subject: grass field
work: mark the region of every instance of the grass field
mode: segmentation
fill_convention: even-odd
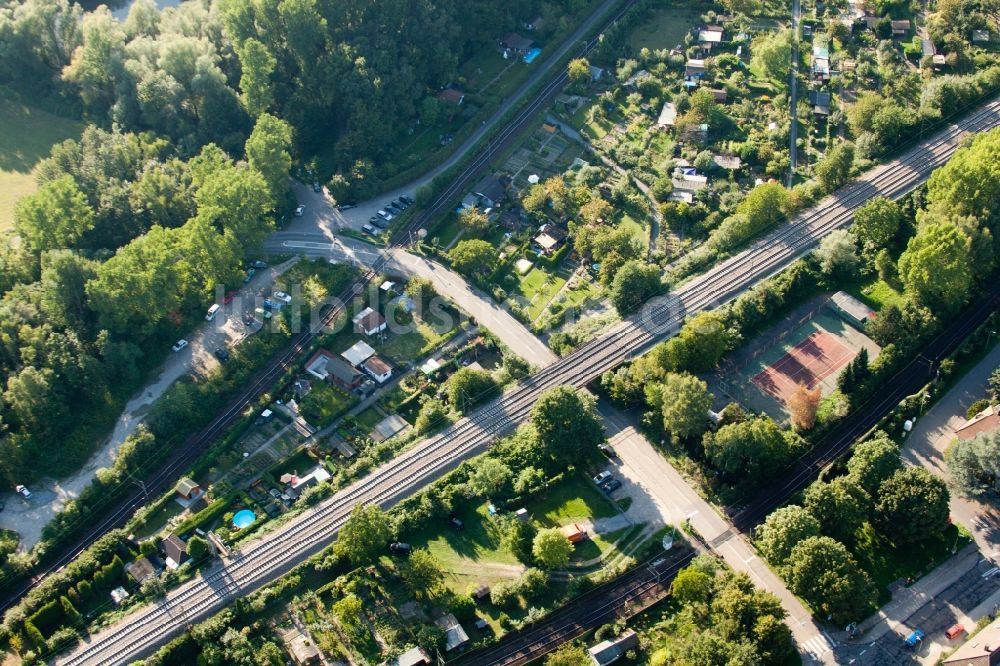
[[[419,319],[414,319],[414,330],[404,333],[390,336],[386,343],[380,347],[380,351],[391,358],[396,363],[404,363],[418,359],[419,357],[435,348],[449,336],[451,328],[445,325],[433,326]]]
[[[951,557],[953,553],[962,548],[971,540],[968,532],[952,524],[938,536],[916,544],[897,546],[877,535],[870,525],[866,524],[857,532],[857,541],[850,548],[862,569],[868,573],[874,583],[879,595],[877,603],[882,606],[892,598],[887,587],[895,581],[902,579],[918,579]]]
[[[649,230],[648,226],[630,216],[627,212],[622,217],[618,224],[620,228],[629,229],[634,237],[641,242],[643,247],[648,249],[649,243]]]
[[[666,8],[651,12],[648,20],[639,25],[628,37],[628,43],[636,53],[643,48],[656,49],[672,48],[679,44],[683,46],[685,36],[692,27],[700,21],[700,13],[692,10],[676,8]]]
[[[61,118],[15,101],[3,96],[0,100],[0,126],[3,130],[0,134],[0,231],[12,225],[15,202],[20,198],[35,191],[36,187],[32,172],[37,163],[46,156],[55,143],[78,136],[84,125],[77,121]]]

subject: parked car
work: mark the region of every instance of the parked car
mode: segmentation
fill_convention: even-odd
[[[352,202],[345,202],[337,206],[337,209],[343,211],[352,209],[356,207],[356,204]]]
[[[599,451],[609,459],[615,459],[616,455],[612,447],[606,444],[602,443],[598,445]]]
[[[401,198],[393,200],[392,205],[404,211],[409,205]]]
[[[314,192],[318,193],[321,192],[322,188],[320,184],[318,182],[314,182],[312,186]]]
[[[304,214],[305,206],[300,204],[296,208],[294,213],[296,217],[302,217]]]
[[[362,230],[367,233],[373,236],[377,236],[378,232],[375,228],[368,224],[362,225]]]
[[[23,485],[16,485],[16,491],[22,498],[27,499],[31,499],[32,493]]]
[[[286,303],[290,303],[292,299],[290,295],[285,292],[281,291],[276,291],[272,294],[274,298]]]
[[[386,221],[379,217],[375,216],[368,222],[372,225],[381,229],[386,229],[390,225]]]
[[[399,199],[408,206],[413,204],[414,200],[408,196],[404,195],[402,195]]]
[[[255,260],[249,265],[253,268],[258,269],[264,269],[268,267],[268,263],[261,260]]]
[[[395,216],[401,213],[401,211],[398,207],[391,205],[390,205],[386,207],[386,209],[389,213]]]
[[[612,476],[611,472],[609,470],[605,470],[593,477],[594,483],[599,486]]]
[[[281,305],[278,303],[269,299],[265,299],[262,304],[265,309],[269,310],[273,310],[280,309]]]
[[[256,269],[251,267],[247,271],[246,275],[243,281],[244,285],[245,284],[249,283],[253,278],[256,272]]]
[[[457,530],[464,530],[464,522],[455,516],[451,516],[449,521],[452,527],[453,527]]]
[[[224,348],[218,348],[213,351],[215,356],[220,362],[225,363],[229,361],[230,357],[230,353]]]
[[[381,217],[387,221],[391,221],[395,217],[384,209],[377,210],[377,215]]]
[[[174,352],[178,352],[182,350],[188,346],[188,341],[184,339],[180,339],[173,345],[172,349]]]
[[[216,316],[221,309],[220,305],[216,303],[216,304],[211,305],[206,314],[205,319],[208,321],[212,321]]]
[[[604,483],[601,487],[604,492],[609,495],[622,486],[622,482],[617,479],[613,478]]]
[[[272,314],[269,310],[265,310],[258,306],[255,310],[255,314],[259,317],[263,319],[267,320],[272,318]]]
[[[407,556],[412,552],[412,546],[408,543],[398,541],[390,543],[389,548],[394,555]]]

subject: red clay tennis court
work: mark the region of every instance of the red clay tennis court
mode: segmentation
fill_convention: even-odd
[[[854,357],[855,353],[839,341],[835,335],[822,331],[817,331],[788,351],[785,355],[756,375],[750,380],[760,389],[785,404],[800,383],[804,383],[810,389],[845,365]]]

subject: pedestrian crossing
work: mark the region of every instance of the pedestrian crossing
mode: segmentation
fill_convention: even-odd
[[[831,640],[823,634],[816,634],[800,645],[800,648],[810,657],[815,661],[821,663],[824,661],[823,656],[827,653],[831,651],[834,646]]]

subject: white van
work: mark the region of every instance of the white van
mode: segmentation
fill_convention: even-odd
[[[212,321],[221,308],[220,304],[213,304],[208,310],[205,319],[208,321]]]

